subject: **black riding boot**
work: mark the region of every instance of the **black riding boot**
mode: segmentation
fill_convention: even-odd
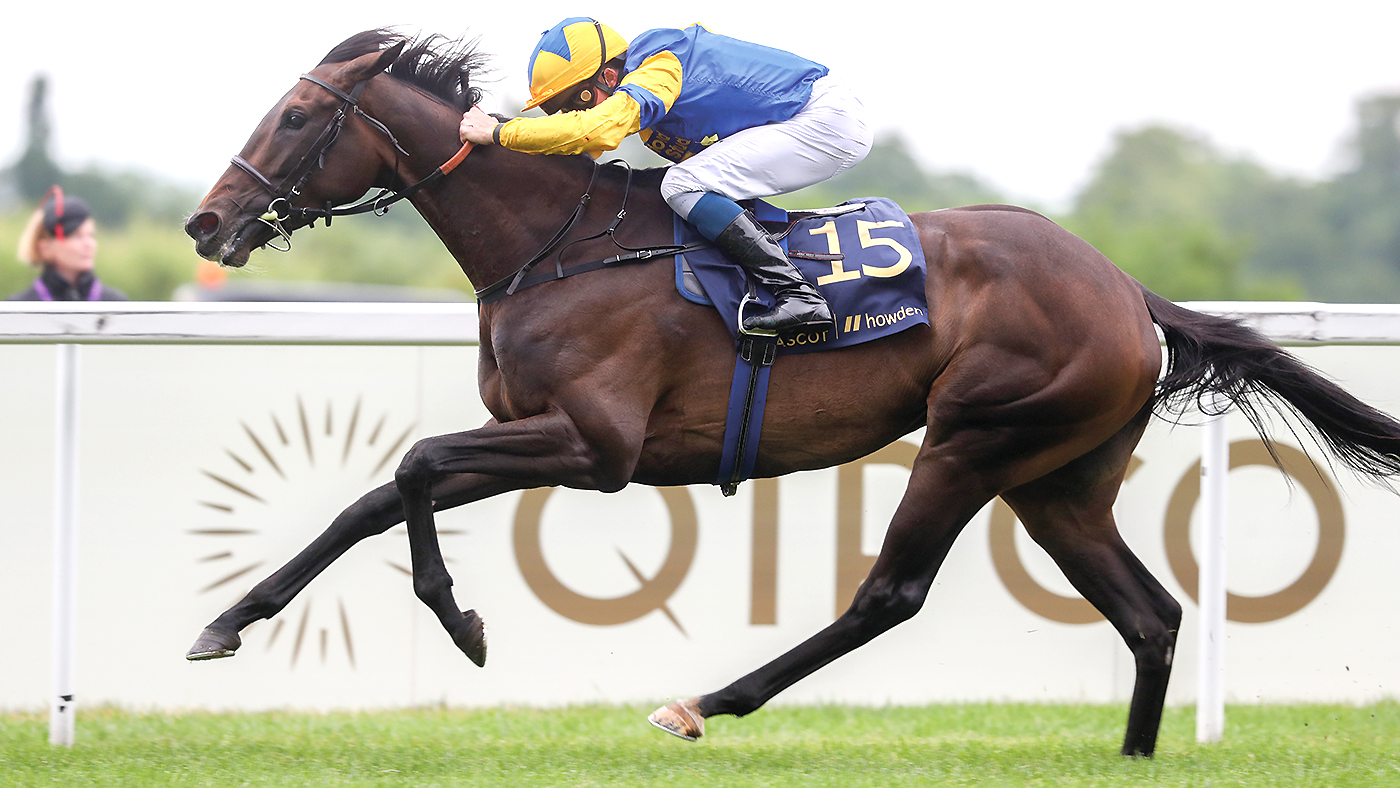
[[[745,333],[785,333],[799,329],[834,324],[833,315],[826,301],[811,283],[807,281],[788,259],[779,245],[758,223],[750,212],[744,211],[714,239],[714,243],[729,259],[739,264],[747,273],[773,293],[777,302],[770,310],[744,318],[741,326]]]

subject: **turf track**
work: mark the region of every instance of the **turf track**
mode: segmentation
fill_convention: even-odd
[[[1155,760],[1126,759],[1116,755],[1127,706],[956,705],[913,708],[779,707],[762,710],[746,719],[720,718],[709,721],[706,739],[689,745],[649,727],[642,708],[582,707],[557,710],[417,710],[352,714],[137,714],[112,710],[82,710],[74,748],[48,746],[46,713],[0,714],[0,785],[9,786],[613,786],[883,786],[928,785],[1029,786],[1400,786],[1400,704],[1390,702],[1371,706],[1241,706],[1228,709],[1226,739],[1218,745],[1195,744],[1193,709],[1169,709]]]

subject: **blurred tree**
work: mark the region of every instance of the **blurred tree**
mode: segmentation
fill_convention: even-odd
[[[1362,102],[1358,107],[1358,130],[1351,144],[1353,160],[1351,169],[1338,179],[1338,185],[1358,198],[1394,201],[1400,197],[1400,129],[1400,95],[1380,95]]]
[[[80,171],[67,171],[54,160],[51,151],[53,131],[48,112],[48,80],[43,74],[33,76],[25,114],[25,146],[17,160],[2,171],[0,175],[23,205],[33,207],[53,185],[60,185],[66,192],[82,197],[88,204],[99,224],[110,228],[123,226],[135,215],[140,214],[164,220],[180,219],[197,202],[197,196],[188,190],[175,187],[159,179],[134,172],[117,172],[97,167],[89,167]]]
[[[60,171],[52,159],[49,150],[51,132],[47,109],[47,78],[40,73],[31,80],[29,98],[25,115],[26,129],[24,150],[8,174],[12,180],[21,199],[30,203],[37,202],[51,186],[59,181]]]
[[[1400,196],[1400,124],[1400,95],[1380,95],[1362,102],[1357,109],[1357,130],[1350,144],[1350,167],[1330,183],[1328,215],[1335,239],[1335,253],[1351,267],[1368,275],[1362,281],[1363,286],[1383,272],[1390,281],[1390,299],[1400,297]]]
[[[1258,243],[1258,228],[1230,219],[1231,207],[1241,200],[1257,199],[1275,184],[1272,178],[1253,163],[1228,160],[1197,134],[1154,125],[1118,134],[1114,146],[1077,198],[1066,225],[1097,247],[1123,269],[1160,295],[1179,300],[1232,299],[1295,299],[1305,295],[1301,286],[1285,272],[1263,271],[1246,265]]]
[[[891,198],[909,213],[972,204],[1003,202],[1003,197],[971,175],[956,173],[931,173],[914,157],[903,137],[896,133],[887,133],[877,138],[866,158],[847,171],[825,182],[769,200],[775,204],[790,209],[825,207],[861,197],[879,196]]]
[[[1200,217],[1165,216],[1153,221],[1124,222],[1114,218],[1110,212],[1102,209],[1078,211],[1067,224],[1125,271],[1155,292],[1175,300],[1235,300],[1249,297],[1273,300],[1299,297],[1300,291],[1289,286],[1267,287],[1246,281],[1243,272],[1243,261],[1250,244],[1244,236],[1230,234],[1215,222]]]

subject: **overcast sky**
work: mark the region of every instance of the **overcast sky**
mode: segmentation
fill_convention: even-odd
[[[565,16],[594,14],[628,38],[648,28],[701,22],[712,30],[791,50],[828,65],[858,86],[878,130],[901,133],[930,169],[971,172],[1016,200],[1048,207],[1067,205],[1121,130],[1160,121],[1198,132],[1229,153],[1246,155],[1280,173],[1323,178],[1341,163],[1357,100],[1381,92],[1400,92],[1400,4],[1390,0],[1340,0],[1319,4],[1216,0],[1181,0],[1168,4],[1110,0],[916,2],[904,13],[897,3],[733,3],[696,11],[637,2],[586,4],[545,0],[518,4],[365,0],[258,2],[30,2],[6,11],[7,38],[0,75],[0,162],[11,162],[22,148],[27,84],[40,71],[50,78],[54,155],[67,168],[96,163],[151,171],[200,189],[213,183],[267,109],[334,45],[359,30],[392,25],[404,32],[478,37],[498,69],[483,108],[512,115],[525,94],[524,61],[541,32]]]

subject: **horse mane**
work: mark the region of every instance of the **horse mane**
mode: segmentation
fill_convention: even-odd
[[[322,59],[321,64],[345,63],[364,55],[374,53],[403,42],[407,46],[386,72],[392,77],[416,87],[462,112],[481,101],[482,91],[471,84],[472,77],[488,70],[487,56],[477,50],[477,40],[464,41],[437,34],[415,39],[387,29],[374,29],[355,34],[336,46]]]

